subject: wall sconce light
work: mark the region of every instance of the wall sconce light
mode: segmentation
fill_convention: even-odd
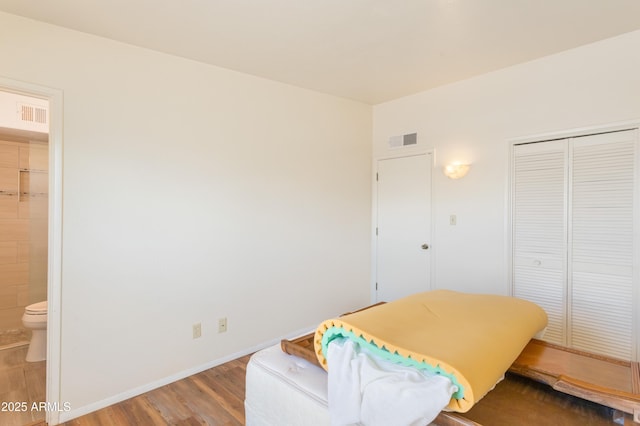
[[[444,174],[451,179],[460,179],[466,175],[471,165],[456,163],[452,163],[445,166],[443,170]]]

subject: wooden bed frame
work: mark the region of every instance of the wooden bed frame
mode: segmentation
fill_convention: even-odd
[[[585,424],[585,420],[591,425],[618,424],[637,425],[640,421],[640,364],[572,349],[532,339],[512,365],[502,381],[467,413],[441,412],[434,422],[441,426],[477,426],[483,424],[539,424]],[[291,340],[283,340],[281,344],[283,351],[319,365],[314,350],[313,333]],[[561,420],[562,415],[566,417],[566,421]]]

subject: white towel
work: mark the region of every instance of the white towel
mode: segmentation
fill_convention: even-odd
[[[430,375],[416,369],[392,363],[379,358],[360,347],[349,339],[336,339],[329,344],[327,356],[328,368],[328,399],[331,422],[332,426],[360,425],[372,426],[395,425],[399,426],[422,425],[431,423],[442,409],[448,404],[452,394],[458,390],[448,378],[438,375]]]

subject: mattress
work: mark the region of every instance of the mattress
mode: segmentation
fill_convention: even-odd
[[[246,426],[326,425],[330,424],[327,400],[327,374],[323,369],[301,358],[284,353],[279,344],[255,353],[247,364],[245,407]]]
[[[314,341],[315,351],[321,366],[327,368],[326,354],[329,343],[336,338],[348,338],[379,358],[447,377],[455,384],[458,390],[450,400],[447,409],[451,411],[466,412],[489,391],[495,386],[532,337],[547,325],[547,317],[543,309],[531,302],[507,296],[463,293],[447,290],[437,290],[416,294],[388,303],[325,321],[316,330]]]

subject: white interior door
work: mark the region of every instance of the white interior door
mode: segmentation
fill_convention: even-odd
[[[418,292],[430,290],[430,272],[431,202],[431,153],[412,156],[379,160],[377,164],[377,233],[376,256],[376,301],[391,301]]]
[[[560,139],[545,142],[516,145],[513,152],[513,211],[512,215],[513,229],[513,296],[535,302],[544,309],[548,316],[548,325],[543,337],[547,341],[566,346],[567,268],[567,235],[568,139]]]

